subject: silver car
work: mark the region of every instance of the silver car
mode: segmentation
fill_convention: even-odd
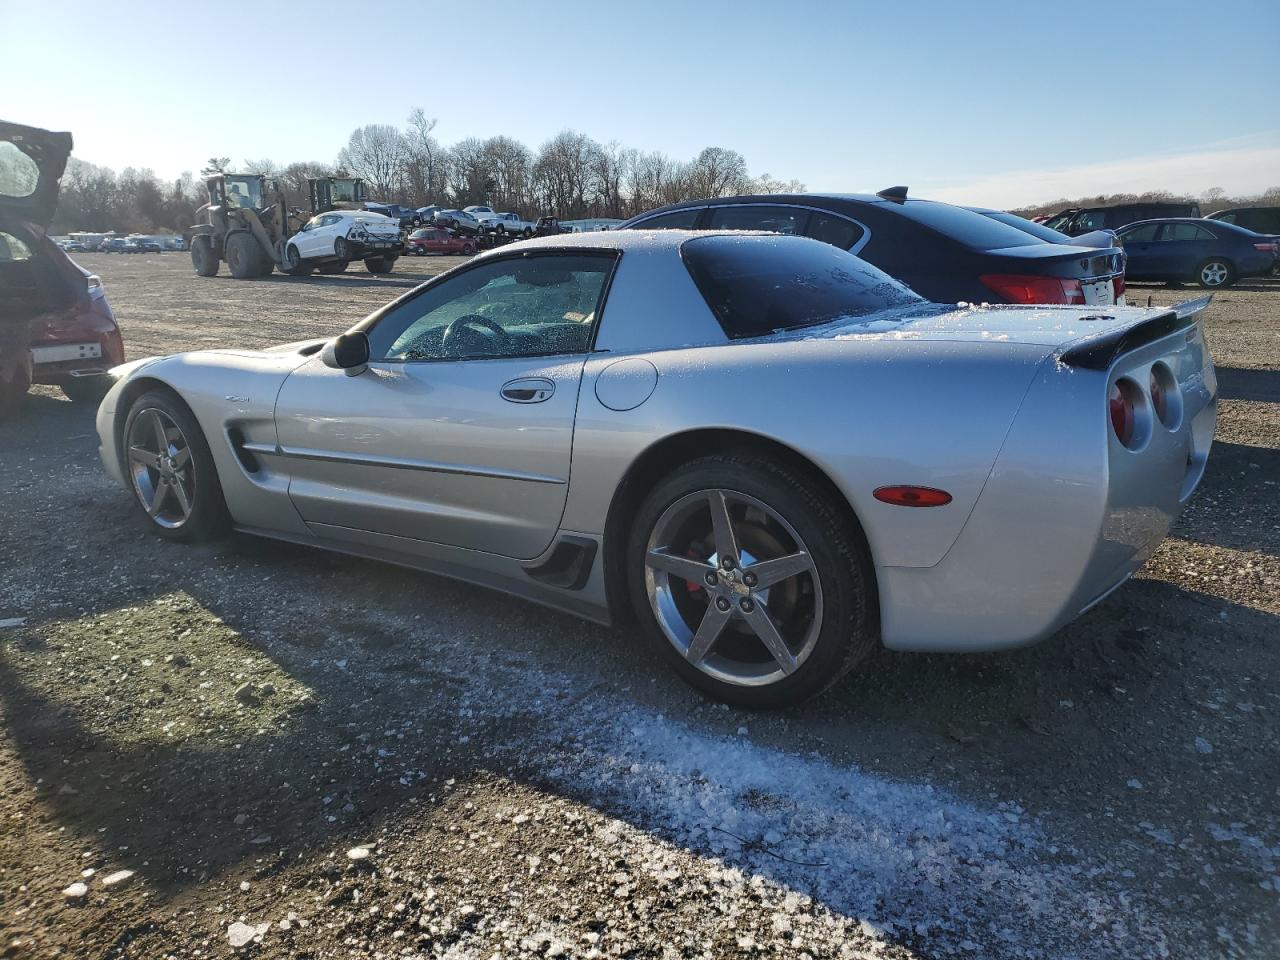
[[[606,623],[635,617],[680,676],[718,699],[755,707],[792,703],[821,691],[855,666],[878,642],[897,650],[986,652],[1046,638],[1126,581],[1157,547],[1201,478],[1215,428],[1216,380],[1198,320],[1206,300],[1176,310],[932,305],[857,257],[816,240],[764,234],[624,231],[550,237],[504,246],[412,290],[333,339],[260,350],[215,350],[142,360],[123,366],[97,417],[104,463],[161,536],[194,541],[234,529],[403,564],[489,586]]]

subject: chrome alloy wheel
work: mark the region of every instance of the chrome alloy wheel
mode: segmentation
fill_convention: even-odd
[[[1215,260],[1205,264],[1201,271],[1201,281],[1207,287],[1214,287],[1222,285],[1227,279],[1229,275],[1229,270],[1223,262]]]
[[[193,504],[196,478],[188,441],[174,421],[165,412],[153,407],[140,410],[131,422],[127,439],[128,462],[133,488],[141,504],[153,521],[165,528],[174,529],[181,527],[189,518]]]
[[[767,504],[749,495],[721,488],[688,493],[670,505],[657,520],[645,549],[646,593],[658,624],[669,641],[688,662],[713,678],[743,687],[772,684],[794,673],[811,654],[822,628],[822,587],[812,556],[792,526]]]

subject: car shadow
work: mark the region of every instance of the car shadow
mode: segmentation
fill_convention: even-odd
[[[1226,367],[1218,366],[1216,370],[1220,399],[1239,400],[1259,402],[1280,403],[1280,371],[1265,369]]]

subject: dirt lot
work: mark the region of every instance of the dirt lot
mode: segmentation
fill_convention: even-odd
[[[242,536],[208,548],[166,544],[146,533],[127,495],[99,467],[91,412],[42,387],[0,439],[0,957],[893,957],[1277,957],[1280,945],[1280,281],[1258,281],[1218,295],[1207,320],[1224,396],[1219,432],[1202,491],[1141,576],[1049,642],[1010,654],[948,657],[880,653],[831,694],[797,711],[755,716],[707,704],[682,686],[625,630],[607,630],[464,584]],[[261,345],[333,333],[455,257],[400,263],[396,274],[245,281],[195,278],[185,255],[83,257],[103,278],[132,357],[208,346]],[[1132,299],[1167,304],[1195,292],[1132,286]]]

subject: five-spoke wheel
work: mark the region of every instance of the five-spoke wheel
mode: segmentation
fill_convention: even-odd
[[[227,525],[226,510],[211,454],[198,424],[188,409],[170,394],[156,391],[143,394],[132,405],[123,430],[122,461],[138,502],[155,530],[169,538],[189,540],[206,538],[220,533]]]
[[[691,665],[724,682],[748,685],[769,683],[795,672],[812,651],[822,619],[822,589],[814,562],[799,534],[776,511],[758,499],[733,490],[711,489],[689,493],[668,507],[654,527],[645,556],[647,590],[650,606],[664,634]]]
[[[773,706],[796,702],[831,685],[875,643],[874,584],[864,538],[847,507],[819,488],[810,477],[779,461],[743,455],[705,458],[683,466],[655,488],[639,510],[632,532],[629,563],[634,607],[665,656],[688,681],[721,699],[747,706]]]
[[[161,527],[176,528],[187,522],[192,509],[195,480],[191,466],[191,454],[188,442],[181,430],[167,414],[156,408],[146,408],[130,424],[127,453],[134,490],[151,519]]]

